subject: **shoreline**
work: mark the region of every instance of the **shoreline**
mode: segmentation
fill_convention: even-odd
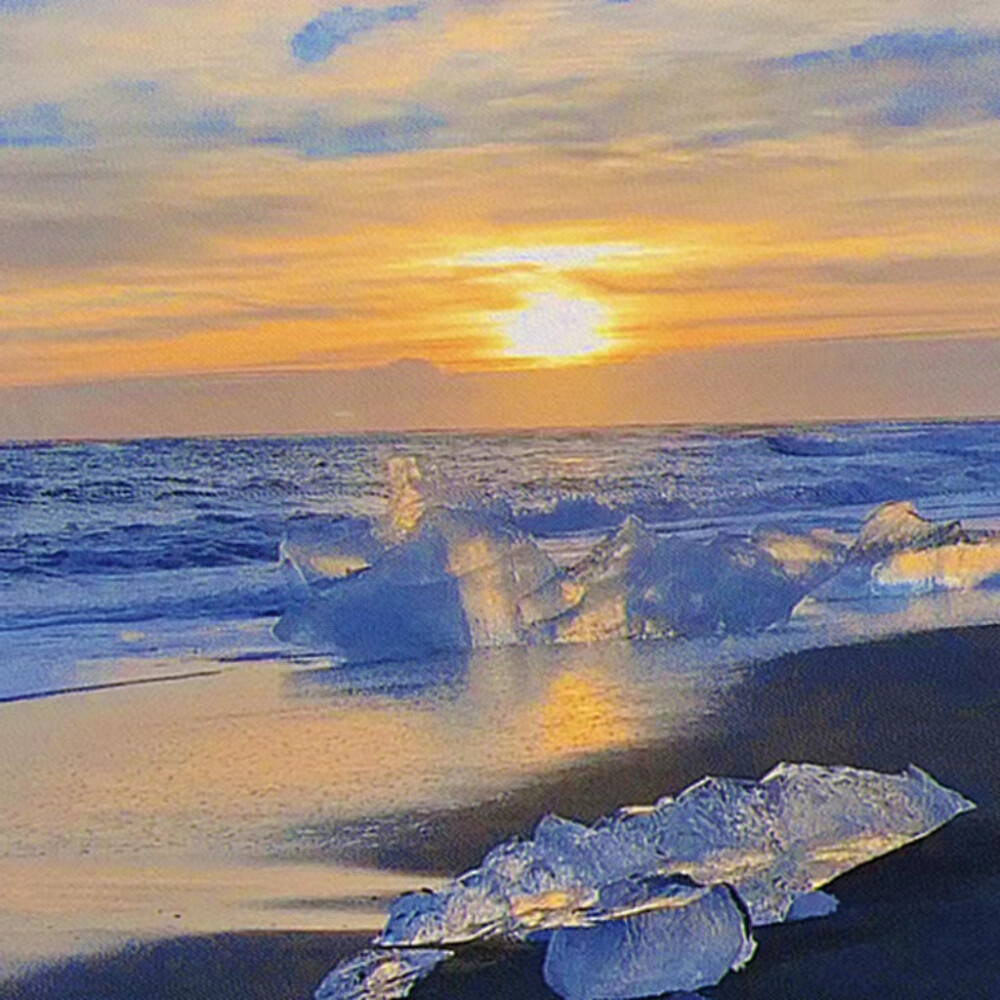
[[[646,803],[711,773],[758,776],[782,759],[898,771],[912,762],[978,802],[979,809],[930,837],[843,876],[830,887],[843,904],[831,918],[759,931],[761,953],[745,972],[728,977],[712,994],[718,1000],[772,1000],[776,996],[810,996],[817,1000],[866,999],[940,1000],[942,996],[984,996],[1000,978],[1000,817],[1000,625],[937,630],[839,647],[803,650],[751,665],[739,682],[723,689],[700,725],[638,746],[623,745],[574,761],[470,806],[413,810],[373,827],[351,843],[349,823],[316,828],[287,862],[327,865],[357,864],[382,873],[408,873],[417,884],[432,873],[452,875],[476,864],[488,847],[510,835],[525,834],[545,812],[555,812],[589,822],[621,805]],[[243,1000],[305,1000],[332,965],[366,946],[367,933],[276,930],[172,936],[24,968],[0,985],[4,1000]],[[516,953],[510,961],[472,952],[420,986],[421,999],[536,1000],[551,996],[540,981],[536,953]]]

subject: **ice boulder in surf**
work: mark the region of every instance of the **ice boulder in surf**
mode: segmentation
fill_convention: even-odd
[[[912,501],[892,501],[879,506],[866,518],[851,552],[852,558],[881,559],[901,551],[934,547],[968,541],[968,536],[958,521],[935,522],[920,515]]]
[[[656,536],[637,517],[629,517],[617,532],[599,544],[584,560],[567,570],[561,589],[572,606],[540,631],[558,641],[588,641],[611,638],[654,638],[754,631],[784,620],[813,582],[789,571],[762,546],[742,539],[716,536],[708,540]]]
[[[866,519],[839,572],[811,593],[816,600],[844,600],[895,595],[906,596],[938,590],[965,590],[1000,582],[1000,533],[967,529],[958,521],[937,522],[921,516],[912,502],[894,501],[877,507]]]
[[[370,520],[356,517],[327,517],[314,515],[293,518],[285,525],[285,533],[279,548],[279,557],[282,562],[291,565],[302,580],[307,583],[346,577],[369,567],[377,560],[385,549],[385,545],[378,537]]]
[[[355,662],[418,658],[445,652],[516,643],[527,638],[519,602],[557,577],[556,567],[534,542],[505,521],[484,510],[433,507],[425,510],[401,542],[385,550],[368,570],[311,591],[307,597],[289,609],[274,628],[279,638],[329,651]]]
[[[797,534],[775,529],[770,529],[755,533],[754,542],[774,559],[788,576],[799,581],[803,586],[811,589],[836,572],[846,560],[853,541],[851,536],[828,529],[815,529],[806,533]]]
[[[759,781],[709,777],[650,807],[625,809],[590,826],[553,816],[542,818],[531,838],[507,841],[489,851],[480,865],[436,892],[407,893],[396,900],[373,949],[333,970],[316,995],[319,1000],[373,1000],[402,996],[456,948],[488,937],[545,943],[544,977],[551,988],[567,1000],[638,997],[710,986],[754,957],[752,927],[831,913],[836,904],[820,887],[855,867],[933,832],[974,804],[913,766],[899,774],[805,764],[780,764]],[[386,981],[399,986],[399,992],[378,992]]]
[[[430,507],[421,514],[412,531],[382,553],[368,569],[314,588],[285,613],[274,630],[279,638],[337,654],[353,662],[417,658],[444,652],[525,643],[584,642],[618,638],[634,639],[708,635],[759,630],[786,619],[816,577],[781,564],[762,544],[719,536],[706,541],[657,536],[633,516],[576,565],[562,570],[503,514],[475,508]]]
[[[874,567],[871,574],[872,588],[877,594],[916,594],[934,591],[969,590],[984,586],[1000,586],[1000,536],[990,536],[922,549],[897,552]]]

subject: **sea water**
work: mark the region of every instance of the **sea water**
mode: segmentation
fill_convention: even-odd
[[[1000,423],[878,423],[799,428],[775,427],[731,428],[685,427],[477,434],[16,443],[0,446],[0,698],[12,699],[89,686],[132,681],[279,656],[309,656],[309,649],[290,650],[275,640],[271,628],[293,599],[294,578],[280,565],[279,549],[290,525],[348,517],[376,519],[388,504],[387,462],[396,455],[418,460],[437,498],[504,502],[516,523],[563,566],[573,562],[632,513],[661,535],[706,539],[719,533],[743,538],[768,527],[801,533],[818,527],[854,534],[874,507],[889,500],[913,500],[924,516],[982,527],[1000,523]],[[883,605],[880,629],[900,631],[992,616],[993,606],[944,607],[940,602],[929,609]],[[830,641],[813,622],[813,643]]]

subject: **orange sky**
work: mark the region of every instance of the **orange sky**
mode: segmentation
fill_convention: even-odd
[[[854,338],[991,337],[1000,331],[1000,16],[969,0],[947,8],[920,2],[791,5],[783,0],[747,5],[721,2],[448,0],[349,7],[204,0],[139,6],[119,0],[39,2],[0,5],[0,67],[11,84],[0,103],[0,390],[21,412],[0,423],[0,435],[31,432],[29,418],[57,387],[102,386],[107,397],[127,382],[370,370],[404,360],[425,360],[461,379],[465,374],[626,364],[703,351],[709,369],[719,350]],[[245,430],[271,426],[250,404]]]

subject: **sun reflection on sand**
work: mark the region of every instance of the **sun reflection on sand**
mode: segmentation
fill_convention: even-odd
[[[375,686],[365,690],[365,675],[332,670],[296,672],[270,664],[228,670],[213,676],[0,706],[0,799],[4,804],[0,857],[74,856],[105,851],[129,855],[264,856],[287,828],[319,820],[338,821],[420,808],[465,804],[522,784],[571,762],[689,724],[705,710],[705,695],[694,676],[654,668],[627,644],[608,644],[602,649],[490,650],[438,671],[412,664],[370,669]]]
[[[274,926],[312,928],[354,927],[376,919],[377,906],[339,906],[355,878],[336,867],[320,878],[305,864],[319,835],[325,857],[340,857],[325,838],[426,810],[465,807],[530,785],[577,762],[695,725],[724,680],[657,662],[657,651],[621,643],[596,648],[498,649],[444,663],[375,665],[365,669],[292,669],[281,663],[246,665],[167,684],[148,683],[0,706],[0,912],[0,933],[22,950],[51,951],[61,941],[104,940],[128,928],[151,934]],[[294,900],[327,899],[318,912]],[[377,877],[362,893],[378,893]]]
[[[635,735],[635,727],[630,722],[620,695],[609,688],[596,672],[588,671],[578,674],[564,674],[554,678],[538,708],[539,745],[544,756],[554,760],[595,753],[628,743]]]

